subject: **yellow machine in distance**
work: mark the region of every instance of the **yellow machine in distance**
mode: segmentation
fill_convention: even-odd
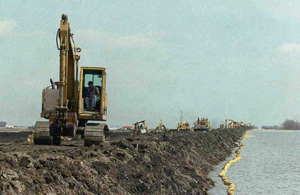
[[[141,121],[140,121],[133,124],[134,126],[134,130],[133,132],[134,136],[138,134],[148,133],[148,128],[146,124],[145,120]]]
[[[231,129],[243,127],[252,128],[252,124],[250,123],[244,123],[243,121],[239,122],[236,121],[231,119],[225,119],[225,124],[221,124],[220,127],[220,129]]]
[[[155,132],[156,131],[167,131],[167,127],[166,129],[165,124],[164,126],[161,119],[157,128],[156,126]]]
[[[208,119],[206,118],[201,118],[201,120],[198,116],[198,118],[194,123],[194,128],[193,126],[194,131],[210,131],[212,129],[211,126],[211,125]]]
[[[239,128],[240,127],[240,123],[231,119],[225,119],[225,129]],[[228,125],[228,120],[230,122]]]
[[[98,144],[105,141],[105,135],[108,135],[109,130],[107,124],[93,123],[88,123],[88,121],[106,121],[107,109],[106,78],[106,69],[102,67],[81,67],[79,72],[79,67],[78,63],[80,59],[80,55],[78,54],[82,48],[76,47],[73,37],[67,15],[63,14],[61,17],[60,27],[57,32],[57,47],[60,52],[59,81],[54,83],[51,79],[51,86],[44,89],[42,95],[42,108],[41,117],[49,120],[47,121],[37,121],[35,126],[34,137],[34,144],[48,144],[61,145],[61,136],[68,136],[73,137],[77,134],[81,134],[84,139],[84,145]],[[86,107],[91,102],[91,108]]]
[[[189,125],[188,121],[181,123],[177,123],[177,130],[180,131],[191,131],[190,125]]]

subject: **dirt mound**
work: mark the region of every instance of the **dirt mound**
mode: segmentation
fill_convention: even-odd
[[[28,136],[29,135],[33,133],[31,132],[0,132],[0,143],[14,142],[21,142],[26,140]]]
[[[215,130],[211,132],[173,133],[143,135],[134,139],[129,136],[125,137],[112,136],[108,142],[100,146],[82,147],[80,140],[75,144],[63,143],[63,146],[39,146],[23,144],[0,145],[0,194],[113,194],[180,194],[184,193],[205,194],[215,183],[207,176],[214,166],[231,154],[232,149],[236,146],[235,142],[243,135],[244,129],[237,130]]]

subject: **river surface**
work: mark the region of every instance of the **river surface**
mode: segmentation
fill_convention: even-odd
[[[235,184],[235,195],[242,195],[270,194],[275,195],[300,195],[300,131],[264,130],[253,130],[246,133],[251,137],[247,137],[242,143],[246,146],[241,150],[241,160],[232,164],[226,175],[230,181]],[[209,191],[209,194],[214,195],[228,194],[226,192],[227,186],[224,185],[222,180],[218,175],[221,171],[223,166],[227,162],[223,162],[216,167],[216,170],[210,173],[210,177],[215,181],[216,186]],[[227,160],[231,159],[235,157],[235,153],[233,153]]]

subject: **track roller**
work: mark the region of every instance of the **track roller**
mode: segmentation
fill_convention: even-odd
[[[52,145],[52,137],[50,135],[49,126],[49,122],[47,121],[37,121],[35,125],[33,136],[33,140],[34,144],[39,145]]]
[[[53,136],[53,140],[52,141],[53,145],[61,145],[61,137],[59,136]]]
[[[87,123],[84,130],[84,146],[98,145],[104,142],[105,142],[105,137],[107,137],[109,133],[109,129],[107,125],[105,124],[91,123]]]

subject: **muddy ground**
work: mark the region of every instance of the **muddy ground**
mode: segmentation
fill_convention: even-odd
[[[4,136],[0,134],[2,141],[0,145],[0,194],[205,194],[215,183],[207,176],[213,167],[229,156],[236,145],[236,141],[243,135],[245,128],[235,130],[214,130],[210,132],[180,132],[143,135],[132,140],[131,134],[113,133],[106,143],[99,146],[83,147],[83,140],[64,141],[62,146],[41,146],[26,144],[19,136],[17,142],[3,143]]]
[[[28,135],[32,134],[32,132],[0,132],[0,144],[3,143],[18,142],[16,143],[21,142],[25,142],[23,141],[27,140]]]

